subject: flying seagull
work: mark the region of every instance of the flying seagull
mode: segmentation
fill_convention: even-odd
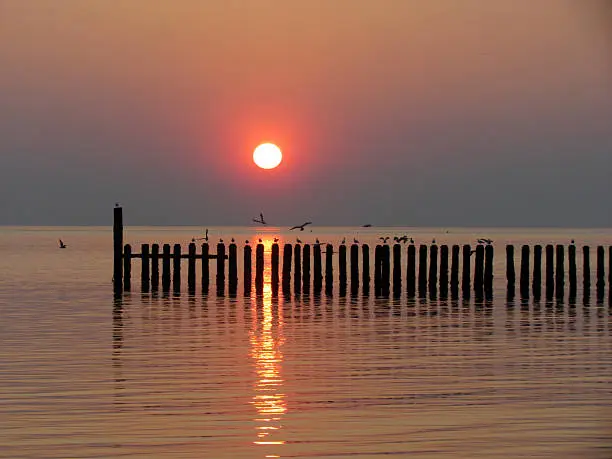
[[[267,223],[264,218],[263,213],[260,213],[260,218],[252,218],[253,222],[258,223],[265,225],[267,225]]]
[[[362,225],[362,227],[370,227],[373,225],[369,224],[366,224]]]
[[[60,238],[59,240],[59,248],[63,249],[67,247],[66,243],[65,245],[64,243]]]
[[[306,222],[301,225],[297,225],[290,228],[290,230],[298,229],[299,227],[300,231],[304,231],[305,226],[306,226],[313,223],[309,221],[307,222]]]

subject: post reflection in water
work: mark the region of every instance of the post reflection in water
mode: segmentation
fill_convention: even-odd
[[[254,444],[260,446],[282,445],[286,442],[281,437],[282,417],[287,410],[286,396],[283,392],[282,365],[283,325],[282,315],[279,314],[277,298],[273,298],[271,280],[271,265],[266,261],[264,268],[264,284],[263,293],[257,297],[252,306],[252,328],[250,336],[251,348],[251,356],[253,360],[257,378],[254,384],[254,395],[251,402],[257,411],[257,415],[255,419],[257,434]],[[272,237],[263,240],[265,254],[268,261],[272,243]],[[264,457],[268,458],[281,457],[267,450]]]

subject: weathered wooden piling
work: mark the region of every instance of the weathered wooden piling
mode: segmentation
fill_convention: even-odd
[[[506,247],[506,268],[507,288],[508,298],[514,298],[516,276],[515,272],[514,251],[514,246],[509,243]]]
[[[535,245],[534,248],[533,274],[532,279],[532,290],[535,301],[541,298],[542,274],[542,255],[543,249],[541,245]]]
[[[113,286],[116,293],[121,292],[123,285],[123,216],[121,207],[115,207],[113,214]]]
[[[196,247],[195,243],[190,243],[188,247],[188,291],[193,294],[196,288]]]
[[[151,249],[151,288],[153,291],[157,291],[159,287],[159,244],[152,244]]]
[[[382,246],[381,253],[381,294],[386,297],[388,297],[390,292],[390,283],[391,265],[390,254],[391,250],[389,245],[385,244]]]
[[[313,246],[313,290],[316,295],[320,294],[322,289],[322,283],[323,279],[322,272],[322,262],[321,245],[317,243],[317,244]]]
[[[556,298],[561,299],[564,297],[565,285],[565,253],[564,246],[559,243],[556,247],[556,256],[555,279],[555,290]]]
[[[243,251],[243,278],[244,296],[250,296],[252,288],[252,247],[249,245],[245,245]],[[276,267],[277,271],[277,277],[278,275],[278,259],[277,261]],[[272,270],[274,270],[274,261],[272,264]],[[277,253],[278,251],[278,245],[277,247]]]
[[[308,244],[304,244],[303,249],[303,261],[302,259],[303,267],[303,290],[304,294],[310,294],[311,270],[311,246]]]
[[[554,248],[552,244],[548,244],[545,248],[545,272],[546,276],[545,281],[545,289],[546,299],[549,300],[553,298],[554,290]]]
[[[278,287],[279,282],[280,278],[279,276],[279,272],[280,252],[278,243],[273,243],[271,249],[271,281],[272,287],[276,286]]]
[[[333,291],[333,252],[334,252],[332,244],[327,244],[326,248],[325,261],[325,289],[327,294],[331,295]]]
[[[471,282],[471,266],[470,268],[472,250],[470,245],[464,244],[462,252],[462,294],[465,299],[470,298]]]
[[[128,292],[131,288],[131,244],[125,244],[123,251],[123,289]]]
[[[418,283],[419,295],[424,296],[427,289],[427,246],[421,244],[419,247],[419,270],[418,276],[419,278]]]
[[[263,294],[264,276],[264,246],[262,243],[258,243],[256,247],[256,260],[255,264],[256,268],[255,277],[255,284],[256,294]]]
[[[238,280],[237,263],[237,247],[235,243],[231,243],[228,248],[228,286],[228,290],[230,295],[235,295],[237,291]]]
[[[347,281],[347,252],[345,244],[340,244],[338,252],[339,270],[339,284],[341,292],[346,291]]]
[[[414,244],[410,244],[407,249],[407,260],[406,283],[406,288],[408,297],[413,298],[416,294],[416,247]]]
[[[576,252],[576,246],[572,243],[568,248],[568,259],[569,281],[569,299],[576,299],[577,287],[577,275]]]
[[[583,285],[584,295],[587,296],[587,292],[590,296],[591,279],[590,272],[590,250],[589,246],[583,246]]]
[[[520,281],[520,295],[522,299],[529,299],[529,275],[530,253],[530,247],[527,245],[523,245],[521,251],[521,258]]]
[[[430,294],[435,296],[437,293],[438,271],[438,247],[435,243],[430,246],[429,268],[428,285]]]
[[[162,290],[167,293],[170,289],[171,277],[170,269],[171,263],[171,249],[169,244],[164,244],[162,248]]]
[[[598,246],[596,250],[597,250],[596,267],[596,285],[597,297],[598,301],[602,301],[605,287],[605,269],[604,246]]]
[[[217,244],[217,255],[216,264],[217,268],[216,277],[216,282],[217,292],[222,295],[225,289],[225,245],[221,242]]]
[[[374,280],[375,296],[380,296],[382,287],[382,246],[378,243],[375,248],[374,255]]]
[[[477,294],[483,291],[484,283],[484,247],[481,243],[476,246],[475,258],[474,271],[474,290]]]
[[[359,285],[359,267],[358,263],[359,251],[359,246],[356,244],[352,244],[350,250],[350,257],[351,287],[351,293],[355,295],[358,291]]]
[[[485,253],[484,276],[484,287],[486,297],[491,297],[493,290],[493,268],[494,250],[493,245],[489,244],[485,248]]]
[[[180,292],[181,282],[181,244],[175,244],[173,254],[173,280],[172,278],[173,286],[173,291],[176,293]]]
[[[401,244],[394,244],[393,247],[393,293],[396,298],[401,294],[401,280],[402,276],[401,263]]]
[[[362,287],[364,295],[368,295],[370,286],[370,256],[369,258],[370,252],[368,244],[362,244],[362,281],[363,287]]]
[[[149,252],[150,248],[149,244],[142,244],[141,247],[141,292],[149,292],[150,272],[150,257]]]
[[[204,293],[208,292],[209,286],[210,269],[209,262],[209,247],[208,243],[203,243],[201,247],[202,252],[201,265],[201,284],[202,292]]]
[[[451,292],[451,296],[454,300],[458,298],[459,284],[459,269],[460,245],[453,245],[451,251],[451,273],[450,280]]]
[[[449,258],[449,249],[447,245],[440,245],[440,271],[439,278],[440,294],[442,298],[447,297],[448,293],[448,284],[449,280],[448,276]]]
[[[282,289],[285,294],[289,293],[290,289],[291,275],[292,251],[292,244],[285,244],[283,248],[283,254],[282,277]]]
[[[297,295],[301,293],[302,281],[302,265],[301,261],[302,249],[301,245],[299,243],[294,246],[294,291]]]

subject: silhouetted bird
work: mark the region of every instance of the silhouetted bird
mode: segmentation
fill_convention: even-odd
[[[120,206],[119,202],[115,202],[115,207],[120,207]]]
[[[261,238],[259,238],[258,242],[261,243],[263,242]]]
[[[315,241],[317,245],[320,245],[321,243],[317,237],[315,240]]]
[[[354,237],[353,241],[355,244],[359,244],[359,241],[355,238]]]
[[[274,243],[278,243],[279,241],[279,239],[275,237],[273,240]]]
[[[68,247],[66,246],[68,245],[64,244],[64,243],[60,238],[59,241],[59,248],[63,249]]]
[[[221,243],[223,243],[223,239],[220,238],[219,241]]]
[[[244,243],[249,244],[249,240],[248,239],[244,241],[246,242]]]
[[[313,223],[309,221],[307,222],[306,222],[301,225],[297,225],[290,228],[290,230],[298,229],[299,227],[300,231],[304,231],[304,227],[310,224],[312,224]]]
[[[346,238],[344,237],[341,242],[341,243],[343,246],[346,242]]]
[[[302,242],[299,238],[296,238],[296,242],[299,244],[303,243]]]
[[[575,242],[573,238],[571,241],[571,244],[574,244]]]
[[[260,213],[260,217],[259,219],[255,218],[251,219],[253,220],[253,222],[259,223],[264,225],[268,224],[267,223],[264,218],[263,213]]]
[[[384,242],[382,243],[385,243],[386,244],[390,237],[388,236],[386,237],[379,237],[380,240]]]
[[[436,244],[436,242],[435,238],[433,239],[432,240],[432,244]]]
[[[233,242],[234,244],[235,240],[232,236],[231,241],[232,244]]]

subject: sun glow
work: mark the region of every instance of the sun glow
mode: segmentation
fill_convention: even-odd
[[[253,154],[253,160],[256,165],[261,168],[266,169],[272,169],[277,167],[281,163],[282,159],[282,153],[279,147],[274,144],[270,143],[265,143],[256,147]]]

